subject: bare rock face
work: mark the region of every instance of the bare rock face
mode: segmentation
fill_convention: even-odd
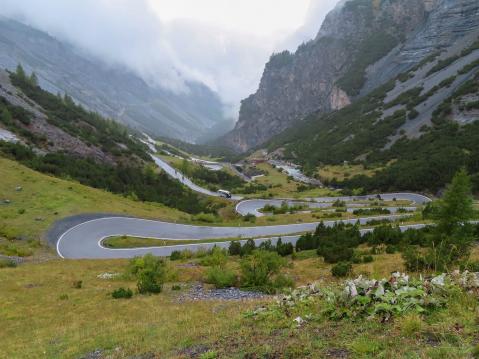
[[[351,104],[351,101],[346,92],[341,89],[340,88],[335,86],[332,91],[330,97],[330,108],[333,110],[339,110]]]
[[[48,139],[47,148],[42,149],[42,151],[51,152],[65,152],[85,158],[90,158],[103,163],[114,164],[115,162],[113,157],[94,145],[88,145],[78,138],[72,136],[61,129],[51,124],[47,121],[47,116],[42,108],[24,95],[21,91],[12,85],[10,80],[9,75],[6,71],[0,69],[0,97],[4,98],[13,105],[23,108],[32,114],[32,122],[28,125],[22,125],[24,129],[31,133]]]
[[[295,53],[284,52],[273,55],[266,65],[258,91],[242,102],[239,119],[234,130],[223,138],[227,144],[240,152],[259,146],[312,113],[325,113],[342,108],[403,72],[411,68],[433,52],[446,47],[468,35],[473,30],[479,28],[479,2],[474,0],[350,0],[341,2],[326,18],[316,38],[300,46]]]

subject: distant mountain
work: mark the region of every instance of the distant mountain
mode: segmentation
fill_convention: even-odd
[[[178,138],[187,141],[194,141],[209,134],[211,129],[217,133],[220,127],[223,134],[230,129],[230,121],[225,119],[221,102],[218,96],[207,87],[199,83],[191,82],[187,84],[189,91],[183,94],[176,94],[161,88],[151,86],[134,73],[125,68],[109,65],[85,53],[69,44],[61,42],[45,33],[24,25],[16,21],[0,17],[0,68],[13,69],[21,62],[27,72],[36,71],[42,87],[53,93],[66,93],[88,108],[118,120],[134,128],[154,135]]]
[[[263,145],[280,133],[280,139],[273,139],[278,146],[299,133],[307,137],[297,137],[295,141],[318,144],[319,139],[328,139],[327,143],[331,143],[333,138],[347,142],[355,137],[354,128],[362,122],[351,119],[349,132],[344,128],[345,137],[331,124],[326,126],[321,116],[339,110],[364,99],[381,86],[397,79],[377,108],[378,116],[371,116],[372,122],[378,124],[402,106],[380,108],[401,94],[416,87],[422,87],[415,96],[424,96],[436,86],[435,93],[414,106],[414,120],[397,126],[385,137],[391,137],[384,145],[390,147],[400,136],[420,137],[422,125],[431,125],[434,111],[461,85],[474,75],[472,67],[468,73],[457,74],[461,67],[475,61],[479,56],[476,50],[460,55],[479,37],[479,3],[475,0],[343,0],[326,18],[316,38],[300,46],[294,54],[287,51],[272,56],[264,71],[258,91],[242,102],[239,119],[233,131],[224,137],[224,142],[238,151],[244,151]],[[309,157],[325,158],[324,154],[316,153],[319,148],[305,144]],[[455,80],[445,86],[442,81],[456,75]],[[316,132],[311,132],[313,121],[312,117],[316,119]],[[360,147],[354,150],[356,155],[362,155]],[[433,67],[441,69],[432,72]]]

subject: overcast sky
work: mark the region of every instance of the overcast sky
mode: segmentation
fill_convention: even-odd
[[[146,81],[177,91],[186,91],[185,82],[190,80],[201,81],[217,92],[225,103],[236,112],[240,101],[256,90],[265,64],[272,52],[287,49],[294,50],[302,42],[315,37],[324,17],[334,6],[337,0],[1,0],[0,14],[15,17],[60,39],[68,41],[107,61],[124,65],[141,75]]]

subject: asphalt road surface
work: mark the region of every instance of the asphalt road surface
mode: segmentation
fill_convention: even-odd
[[[244,216],[248,214],[252,214],[258,217],[265,215],[258,211],[266,205],[272,205],[278,207],[284,202],[286,201],[290,206],[299,204],[308,206],[310,208],[328,208],[332,207],[333,202],[338,200],[348,202],[361,201],[380,198],[385,201],[402,200],[409,201],[414,204],[421,205],[431,201],[428,197],[420,194],[410,193],[390,193],[386,194],[361,196],[324,197],[313,198],[306,200],[294,200],[288,199],[284,200],[280,199],[262,199],[246,200],[237,204],[236,211],[240,214]],[[354,208],[359,208],[353,203],[349,203],[347,207]],[[394,212],[395,207],[388,208]]]
[[[150,253],[160,256],[169,256],[173,250],[181,250],[187,248],[195,250],[201,247],[206,248],[212,247],[214,243],[184,245],[165,247],[126,249],[110,249],[102,246],[102,242],[106,237],[126,235],[137,237],[177,240],[195,240],[221,238],[244,238],[268,236],[274,239],[281,235],[287,241],[296,242],[299,233],[314,230],[319,223],[308,223],[255,227],[220,227],[194,226],[133,218],[117,217],[108,217],[95,219],[81,223],[69,229],[60,236],[56,242],[57,254],[63,258],[82,259],[129,258]],[[407,217],[407,215],[391,215],[348,220],[344,220],[345,223],[354,223],[358,221],[363,225],[374,219],[388,219],[392,220]],[[334,225],[335,221],[326,221],[326,225],[330,226]],[[229,243],[219,243],[218,246],[227,246]]]

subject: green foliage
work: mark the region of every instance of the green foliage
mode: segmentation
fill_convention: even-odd
[[[140,294],[155,293],[160,293],[167,276],[167,269],[165,261],[162,259],[149,254],[142,257],[137,257],[130,260],[128,271],[129,274],[134,276],[137,280],[137,287]]]
[[[192,220],[193,219],[195,221],[207,223],[214,223],[217,219],[215,215],[211,213],[203,213],[203,212],[193,216]]]
[[[232,241],[230,244],[228,249],[229,255],[234,256],[240,255],[242,250],[242,247],[240,242],[238,241]]]
[[[464,227],[464,224],[473,218],[474,214],[472,193],[471,180],[465,169],[461,169],[454,177],[451,184],[448,187],[441,201],[440,201],[437,215],[438,225],[438,230],[443,233],[450,235]]]
[[[186,159],[184,159],[180,171],[186,176],[198,184],[209,188],[214,191],[221,189],[238,192],[242,192],[242,189],[245,183],[240,177],[232,175],[225,171],[226,170],[213,171],[199,165],[190,164]]]
[[[250,239],[249,238],[243,246],[242,246],[240,255],[243,257],[244,256],[250,255],[256,248],[256,244],[254,240]]]
[[[294,213],[305,209],[308,207],[305,205],[289,205],[287,201],[283,201],[279,207],[272,205],[266,204],[261,210],[262,212],[267,213],[272,213],[273,215],[277,215],[289,213]]]
[[[128,288],[128,290],[122,287],[113,291],[111,294],[114,299],[128,299],[132,298],[133,294],[132,290]]]
[[[370,263],[374,261],[374,260],[373,256],[369,255],[365,256],[363,258],[363,263]]]
[[[235,273],[231,270],[227,268],[223,266],[214,266],[208,269],[206,273],[206,282],[215,286],[215,288],[227,288],[235,286],[237,281],[237,277]]]
[[[8,259],[0,258],[0,269],[5,268],[15,268],[17,265],[18,264],[14,261],[10,259]]]
[[[365,216],[380,215],[389,214],[392,212],[388,209],[386,208],[369,208],[367,209],[357,209],[353,211],[353,213],[354,215]]]
[[[366,68],[384,56],[398,44],[399,40],[396,36],[391,35],[385,31],[373,31],[369,36],[360,43],[350,44],[352,48],[354,48],[356,53],[353,62],[348,70],[343,77],[338,80],[337,84],[350,95],[354,96],[359,93],[366,79]]]
[[[227,261],[227,256],[228,252],[224,249],[214,246],[210,253],[210,254],[200,259],[199,264],[203,266],[209,266],[224,267]]]
[[[62,153],[51,153],[44,156],[36,155],[31,149],[19,144],[0,142],[0,152],[39,172],[50,174],[62,178],[74,179],[85,185],[106,190],[115,193],[122,194],[126,196],[134,194],[139,200],[144,201],[158,202],[190,213],[215,212],[217,207],[210,206],[208,201],[198,196],[178,182],[171,179],[163,172],[157,172],[151,167],[112,165],[98,163],[90,159],[84,159]]]
[[[294,251],[294,245],[293,247],[292,243],[283,243],[281,238],[279,238],[276,244],[276,251],[280,256],[284,257],[290,255],[292,255]]]
[[[270,292],[274,291],[278,282],[282,284],[283,280],[275,283],[275,278],[283,267],[288,263],[275,252],[256,250],[250,255],[243,258],[240,263],[241,269],[241,286],[247,288],[263,290],[263,291]]]
[[[293,61],[294,58],[292,54],[287,50],[284,51],[279,53],[276,53],[271,56],[269,61],[266,66],[269,68],[273,68],[276,69],[284,67],[290,65]]]
[[[352,264],[349,262],[340,262],[336,264],[331,268],[331,272],[334,277],[345,277],[352,273]]]
[[[253,214],[252,214],[249,213],[244,216],[243,217],[243,221],[247,222],[251,222],[252,223],[256,222],[256,216]]]

